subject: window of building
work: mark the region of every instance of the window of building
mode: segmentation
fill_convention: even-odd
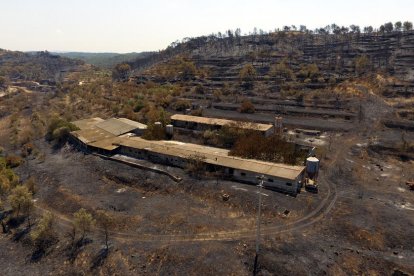
[[[268,182],[274,182],[274,180],[270,178],[269,177]]]
[[[286,185],[288,186],[292,186],[292,183],[287,182]]]
[[[246,173],[242,172],[241,175],[242,176],[246,176]]]

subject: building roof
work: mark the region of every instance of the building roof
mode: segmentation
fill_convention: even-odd
[[[101,140],[96,141],[89,144],[88,145],[93,147],[103,149],[109,151],[115,150],[115,149],[119,148],[118,141],[118,137],[114,136],[115,137],[108,138]]]
[[[83,130],[84,129],[88,129],[94,126],[98,123],[104,121],[104,120],[98,117],[94,117],[96,118],[85,119],[72,122],[72,124],[76,125],[79,129]]]
[[[124,118],[113,118],[100,122],[98,122],[95,126],[102,129],[117,136],[130,132],[136,129],[146,129],[146,125]]]
[[[110,138],[112,138],[116,137],[116,136],[108,132],[94,126],[71,132],[75,137],[76,137],[82,142],[86,144],[94,143],[94,142]]]
[[[175,141],[151,141],[136,137],[132,137],[128,138],[124,137],[118,137],[116,143],[123,146],[134,148],[176,157],[187,158],[198,156],[204,159],[204,163],[242,170],[290,180],[295,180],[303,171],[305,167],[301,166],[294,166],[249,159],[245,159],[228,155],[229,151],[228,150],[205,146]]]
[[[124,118],[113,118],[106,120],[101,119],[103,118],[95,117],[96,118],[85,119],[72,122],[76,126],[81,130],[73,131],[72,134],[85,144],[89,144],[93,147],[92,143],[96,143],[99,147],[111,150],[117,148],[111,145],[104,142],[108,139],[116,138],[115,137],[132,131],[136,129],[146,129],[147,125]]]
[[[225,119],[211,118],[196,116],[186,115],[180,114],[176,114],[171,116],[171,120],[180,121],[190,122],[202,124],[221,126],[228,125],[237,125],[237,127],[245,129],[251,129],[261,131],[268,131],[268,130],[273,128],[273,125],[269,124],[254,123],[250,122],[245,122]]]
[[[229,156],[229,150],[176,141],[153,141],[147,140],[137,137],[130,137],[126,135],[118,136],[138,128],[146,128],[145,125],[128,120],[115,118],[103,121],[100,117],[72,122],[81,129],[70,133],[89,146],[106,150],[113,150],[121,146],[139,149],[170,156],[188,159],[197,156],[203,158],[204,162],[209,164],[241,170],[271,176],[288,180],[294,180],[304,171],[305,167],[273,163],[250,159],[244,159],[239,157]],[[235,121],[216,119],[211,119],[215,124],[224,125]],[[186,116],[196,118],[209,119],[201,117],[191,116]],[[261,130],[266,130],[269,128],[258,128]],[[272,127],[272,125],[263,125],[268,126]]]

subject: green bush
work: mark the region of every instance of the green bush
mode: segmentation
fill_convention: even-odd
[[[61,118],[54,118],[50,123],[47,130],[46,139],[49,141],[55,141],[59,143],[67,142],[66,141],[68,137],[68,136],[71,131],[79,130],[79,128],[73,124]]]
[[[191,103],[189,101],[185,100],[178,100],[172,104],[172,108],[177,111],[185,111],[185,110],[190,108],[191,107]]]

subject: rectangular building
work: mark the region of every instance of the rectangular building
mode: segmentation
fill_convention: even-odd
[[[84,120],[73,122],[81,129],[70,133],[75,141],[80,141],[84,148],[90,151],[108,155],[121,154],[135,158],[148,160],[152,162],[184,168],[193,160],[196,159],[204,163],[209,171],[221,171],[225,177],[238,181],[255,184],[258,182],[257,177],[264,175],[264,186],[295,195],[300,190],[304,176],[305,167],[301,166],[293,166],[237,157],[229,155],[229,150],[201,145],[181,142],[177,141],[153,141],[143,139],[139,137],[126,135],[114,135],[120,133],[124,133],[117,126],[113,126],[111,122],[108,127],[97,127],[98,124],[102,126],[103,119],[95,118],[93,119]]]
[[[257,131],[261,133],[267,137],[274,133],[274,126],[270,124],[266,124],[247,122],[215,118],[211,118],[179,114],[171,115],[171,120],[172,124],[176,127],[183,128],[200,131],[211,130],[216,130],[220,129],[224,126],[230,126],[238,128]]]
[[[304,174],[305,167],[301,166],[293,166],[231,156],[228,150],[200,145],[175,141],[151,141],[136,137],[121,137],[112,142],[119,146],[118,153],[141,159],[149,160],[153,162],[185,168],[189,161],[195,158],[203,162],[214,171],[218,169],[227,177],[238,181],[257,184],[257,177],[262,175],[265,177],[264,184],[267,187],[272,188],[295,195],[301,187]]]

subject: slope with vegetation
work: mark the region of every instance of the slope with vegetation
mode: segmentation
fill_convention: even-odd
[[[293,117],[310,125],[340,126],[347,120],[348,132],[340,128],[329,134],[329,146],[319,148],[322,167],[319,194],[302,193],[296,199],[264,190],[263,223],[268,226],[276,222],[281,232],[268,232],[263,238],[260,270],[265,274],[388,274],[413,271],[412,260],[412,197],[404,185],[413,177],[412,162],[414,137],[409,124],[413,122],[412,62],[414,42],[410,24],[386,24],[379,29],[331,26],[312,31],[290,27],[272,33],[256,32],[244,37],[239,31],[186,40],[158,53],[148,55],[137,61],[118,64],[111,71],[89,66],[86,70],[65,70],[83,63],[43,53],[32,55],[2,51],[0,90],[16,77],[30,81],[53,77],[61,71],[67,71],[50,93],[22,89],[0,97],[0,144],[4,149],[0,156],[0,203],[1,245],[0,260],[2,267],[16,272],[38,274],[175,274],[178,270],[185,274],[248,274],[253,268],[254,242],[245,236],[231,236],[235,229],[254,228],[257,202],[255,188],[221,180],[216,172],[206,172],[197,159],[188,169],[197,181],[175,168],[164,168],[184,178],[178,185],[165,177],[73,151],[65,145],[68,132],[75,129],[70,121],[92,117],[124,117],[150,124],[147,138],[158,139],[167,137],[156,128],[155,122],[169,123],[169,113],[184,112],[191,108],[192,114],[216,116],[220,115],[259,121],[268,119],[273,123],[275,113],[282,114],[284,120]],[[185,133],[182,137],[215,146],[231,147],[234,155],[276,162],[302,163],[305,153],[288,141],[277,136],[264,138],[253,133],[241,132],[238,127],[227,126],[219,130],[206,130],[198,137]],[[175,234],[193,236],[201,234],[213,241],[178,243]],[[144,244],[136,241],[146,236],[171,234],[171,241],[154,240]],[[225,232],[238,241],[217,241],[215,234]],[[297,220],[302,221],[299,235],[288,227]],[[308,214],[315,214],[314,220],[307,220]]]
[[[67,58],[63,58],[48,52],[41,52],[25,53],[21,52],[4,50],[0,49],[0,77],[2,77],[9,81],[24,80],[36,81],[47,80],[53,80],[53,81],[61,79],[62,72],[71,70],[83,64],[83,61]]]
[[[137,53],[135,52],[122,54],[116,53],[100,53],[78,52],[57,52],[56,55],[73,59],[77,59],[82,60],[86,63],[99,67],[109,69],[113,67],[117,64],[138,59],[143,58],[147,56],[152,54],[151,52],[147,52]]]

